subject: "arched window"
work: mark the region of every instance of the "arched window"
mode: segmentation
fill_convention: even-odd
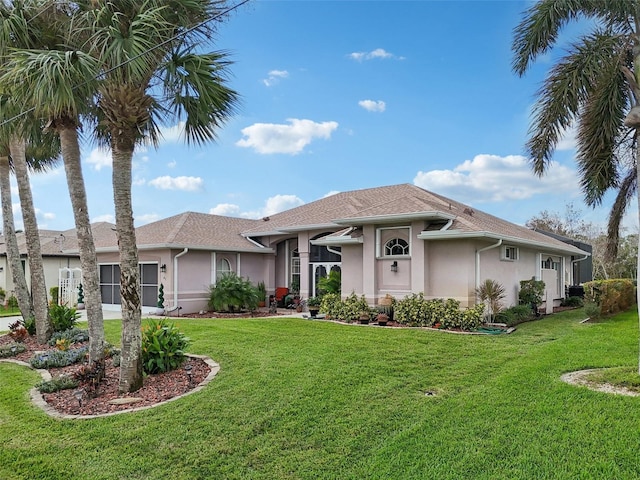
[[[220,279],[223,275],[231,272],[231,268],[230,263],[227,258],[220,258],[217,260],[216,273],[216,279]]]
[[[393,238],[385,243],[384,250],[384,256],[392,256],[409,255],[409,245],[407,241],[403,239],[399,238]]]

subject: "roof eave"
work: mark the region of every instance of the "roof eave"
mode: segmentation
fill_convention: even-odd
[[[452,220],[456,218],[456,215],[440,211],[424,211],[422,212],[415,212],[399,214],[383,215],[378,215],[361,217],[343,218],[334,220],[334,223],[341,225],[359,225],[375,223],[375,224],[390,223],[395,223],[401,221],[424,220],[432,219],[447,220]]]
[[[485,238],[499,240],[513,244],[531,246],[539,248],[543,248],[549,251],[561,252],[571,254],[591,255],[589,253],[568,244],[566,247],[558,245],[506,235],[502,235],[492,232],[484,231],[470,232],[466,232],[458,230],[449,230],[445,231],[424,231],[417,235],[417,238],[423,240],[443,240],[455,238],[465,239],[466,238]]]
[[[311,245],[330,246],[334,246],[359,244],[363,244],[363,237],[334,236],[334,237],[329,236],[319,239],[310,241]]]
[[[151,244],[138,246],[139,251],[171,249],[183,249],[187,248],[190,250],[218,251],[246,253],[273,253],[275,252],[273,248],[247,247],[234,248],[234,247],[210,245],[169,244]],[[96,248],[96,253],[112,253],[119,252],[117,247],[109,246],[111,247],[100,247]]]

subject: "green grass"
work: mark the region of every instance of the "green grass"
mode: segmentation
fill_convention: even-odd
[[[616,396],[565,384],[558,379],[562,373],[585,368],[631,366],[638,363],[638,320],[632,311],[595,324],[579,324],[584,312],[577,310],[522,325],[511,335],[487,336],[454,335],[435,331],[371,328],[296,319],[221,320],[181,319],[177,324],[193,341],[191,352],[209,355],[222,366],[219,374],[203,391],[159,408],[96,420],[62,421],[50,418],[29,403],[28,390],[39,380],[36,373],[14,364],[0,364],[0,478],[17,479],[425,479],[640,478],[640,435],[640,398]],[[118,343],[119,321],[106,321],[108,341]]]
[[[15,308],[0,306],[0,317],[5,317],[22,315],[18,307]]]

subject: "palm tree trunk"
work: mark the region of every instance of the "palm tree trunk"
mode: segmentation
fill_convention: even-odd
[[[105,340],[98,267],[94,241],[89,218],[86,192],[81,165],[81,158],[76,125],[66,125],[58,128],[68,187],[73,210],[78,241],[81,267],[82,271],[82,285],[84,290],[89,332],[89,360],[91,364],[102,361],[104,357],[104,346]]]
[[[25,139],[13,135],[10,140],[10,151],[18,187],[25,232],[25,238],[31,277],[31,292],[36,324],[36,336],[39,343],[44,345],[52,335],[53,330],[49,316],[47,290],[42,258],[40,238],[30,184],[25,152],[26,148]]]
[[[0,156],[0,200],[2,211],[4,237],[5,237],[8,265],[11,272],[14,287],[14,291],[22,315],[24,319],[35,318],[33,307],[20,257],[15,231],[12,206],[10,183],[10,168],[8,156]]]
[[[141,324],[141,305],[140,300],[138,255],[133,218],[131,198],[131,164],[134,148],[134,142],[119,139],[112,142],[113,171],[112,178],[115,209],[116,227],[120,256],[120,263],[121,275],[120,282],[122,317],[121,352],[121,360],[119,386],[120,393],[137,391],[142,385]]]

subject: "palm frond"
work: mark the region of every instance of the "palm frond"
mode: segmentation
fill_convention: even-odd
[[[573,124],[595,89],[603,88],[603,86],[618,85],[617,80],[621,75],[618,69],[622,61],[619,57],[622,39],[607,32],[596,32],[572,46],[565,57],[555,65],[541,88],[537,93],[538,101],[534,108],[533,122],[529,132],[531,136],[527,144],[527,148],[534,172],[539,175],[543,174],[552,158],[553,153],[562,133]],[[602,118],[602,122],[613,122],[617,117]],[[616,81],[609,78],[603,78],[603,70],[610,76],[614,76]]]
[[[537,2],[525,12],[523,21],[514,30],[514,39],[512,43],[512,50],[514,54],[512,65],[514,72],[522,76],[539,56],[547,52],[556,44],[559,33],[566,24],[582,17],[597,19],[606,26],[620,32],[631,34],[632,30],[629,21],[637,12],[637,0],[542,0]]]

